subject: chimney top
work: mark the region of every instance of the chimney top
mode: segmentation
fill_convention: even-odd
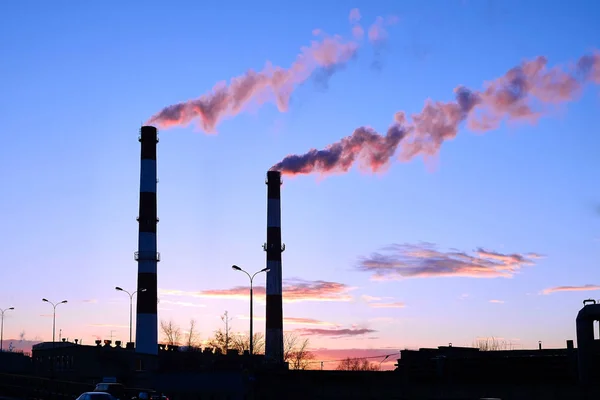
[[[275,170],[269,170],[267,173],[267,184],[281,184],[281,171]]]

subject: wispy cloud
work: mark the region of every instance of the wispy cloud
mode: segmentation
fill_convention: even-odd
[[[560,286],[548,288],[543,290],[541,293],[545,295],[558,292],[579,291],[591,291],[600,290],[600,285],[587,284],[580,286]]]
[[[94,304],[98,303],[98,300],[96,299],[87,299],[82,301],[84,303],[90,303]]]
[[[317,336],[341,337],[344,336],[359,336],[371,333],[378,332],[375,330],[364,328],[349,328],[331,329],[309,328],[301,328],[294,331],[301,335],[306,336],[312,335]]]
[[[478,248],[471,254],[454,249],[446,252],[438,250],[434,244],[428,243],[419,244],[396,244],[385,247],[381,251],[360,259],[358,269],[373,273],[372,278],[376,280],[391,279],[436,277],[449,277],[453,276],[479,278],[511,277],[518,272],[524,266],[534,265],[534,260],[544,257],[536,253],[519,253],[505,254]]]
[[[459,299],[463,300],[469,297],[469,294],[465,293],[463,295],[462,293],[459,297]]]
[[[383,298],[374,296],[366,295],[362,295],[361,298],[362,299],[367,302],[379,301],[383,300]]]
[[[284,317],[284,324],[291,325],[304,325],[327,326],[339,326],[336,324],[331,322],[323,321],[311,318],[293,317]],[[263,321],[265,320],[265,316],[253,316],[253,320]],[[249,315],[238,315],[239,319],[249,320]]]
[[[324,281],[320,280],[316,281],[309,281],[298,279],[287,279],[283,285],[283,301],[287,303],[306,301],[349,301],[353,298],[347,293],[354,288],[341,283]],[[249,286],[237,286],[229,289],[218,289],[193,292],[177,290],[161,289],[160,292],[161,296],[184,296],[204,298],[217,298],[238,299],[247,301],[249,297]],[[264,302],[265,298],[265,286],[254,286],[254,295],[257,300]]]
[[[370,307],[377,308],[403,308],[406,306],[405,303],[401,302],[394,302],[392,303],[372,303],[371,302]]]
[[[161,304],[168,304],[180,306],[185,307],[197,307],[202,308],[207,306],[203,304],[201,304],[193,303],[181,301],[161,300]]]
[[[501,300],[493,299],[488,301],[491,303],[493,303],[502,304],[506,302],[502,300]]]

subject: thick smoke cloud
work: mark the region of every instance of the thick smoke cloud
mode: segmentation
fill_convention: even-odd
[[[282,161],[271,168],[273,170],[279,170],[286,174],[309,174],[316,171],[324,173],[346,172],[353,166],[356,161],[360,161],[360,166],[375,172],[383,168],[394,154],[400,142],[406,136],[406,131],[403,126],[405,117],[403,113],[397,113],[396,118],[396,123],[389,128],[385,136],[380,135],[372,129],[367,127],[358,128],[353,134],[330,146],[324,150],[311,149],[308,153],[301,155],[289,155]]]
[[[310,46],[302,48],[294,63],[288,69],[272,65],[269,61],[261,71],[248,70],[245,74],[232,78],[229,84],[222,82],[217,83],[211,91],[197,98],[167,106],[151,117],[145,124],[166,128],[177,126],[185,126],[197,120],[201,128],[207,133],[215,133],[215,129],[219,122],[225,118],[237,115],[251,102],[262,104],[274,100],[280,112],[288,111],[290,98],[295,88],[312,77],[325,86],[329,78],[341,69],[356,56],[360,45],[358,41],[343,39],[340,35],[328,36],[317,28],[313,33],[320,38],[311,42]],[[369,31],[372,44],[385,38],[384,25],[390,25],[398,20],[390,16],[386,21],[379,16]],[[353,34],[358,40],[357,31],[362,29],[358,23],[361,14],[358,9],[352,9],[349,20],[353,26]]]
[[[534,122],[546,113],[550,107],[574,100],[586,83],[600,83],[600,52],[580,57],[577,63],[566,70],[556,67],[548,68],[546,57],[538,57],[511,69],[503,76],[486,84],[483,90],[475,91],[459,85],[455,90],[455,100],[449,102],[427,101],[421,112],[411,116],[411,121],[407,120],[404,112],[396,112],[393,123],[384,136],[370,128],[364,127],[357,128],[352,134],[321,150],[313,149],[302,155],[289,155],[272,167],[286,175],[308,174],[315,173],[326,174],[346,172],[356,163],[374,173],[383,170],[395,155],[402,161],[409,161],[418,156],[436,156],[443,143],[456,137],[461,123],[465,121],[468,128],[474,131],[483,132],[495,129],[504,121],[523,121]]]

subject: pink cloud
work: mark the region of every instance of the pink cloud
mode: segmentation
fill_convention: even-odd
[[[535,253],[518,253],[506,254],[485,250],[479,247],[472,255],[454,250],[446,252],[437,250],[436,246],[430,243],[422,243],[420,244],[394,244],[383,249],[381,253],[374,253],[370,256],[362,258],[359,263],[358,269],[373,273],[373,279],[379,280],[384,279],[418,278],[433,277],[447,277],[454,276],[480,278],[512,277],[524,266],[534,265],[534,261],[543,256]]]
[[[331,322],[323,321],[311,318],[293,317],[284,317],[284,324],[289,325],[304,325],[327,326],[337,326],[337,324]],[[264,321],[266,316],[253,316],[253,319],[259,321]],[[241,315],[237,317],[241,319],[249,320],[249,316],[245,315]]]
[[[392,303],[372,303],[371,302],[370,307],[377,308],[403,308],[406,306],[405,303],[401,302],[394,302]]]
[[[558,292],[577,291],[591,291],[600,290],[600,285],[586,284],[587,285],[577,286],[560,286],[548,288],[543,290],[542,293],[546,295],[549,294]]]
[[[493,299],[488,301],[491,303],[502,304],[506,302],[502,300]]]
[[[364,301],[368,302],[379,301],[383,299],[384,298],[374,296],[366,295],[362,295],[361,297]]]
[[[283,285],[283,301],[287,303],[306,301],[349,301],[353,299],[348,293],[352,288],[342,283],[323,281],[307,281],[299,279],[287,279]],[[222,298],[248,300],[249,296],[249,286],[237,286],[229,289],[219,289],[207,290],[196,292],[189,292],[178,290],[160,289],[161,295],[184,296],[214,298]],[[253,288],[255,298],[259,301],[265,301],[265,286],[256,286]]]
[[[361,336],[370,333],[378,332],[375,330],[364,328],[349,328],[331,329],[309,328],[301,328],[301,329],[294,330],[301,335],[306,336],[312,335],[317,336],[342,337],[347,336]]]

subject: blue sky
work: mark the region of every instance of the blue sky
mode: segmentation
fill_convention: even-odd
[[[218,124],[216,135],[207,135],[194,125],[160,130],[159,157],[159,289],[198,292],[246,285],[246,277],[229,269],[232,263],[252,271],[265,267],[265,253],[260,249],[266,235],[266,170],[287,155],[325,147],[365,125],[384,133],[396,112],[419,113],[426,99],[453,101],[453,90],[459,83],[477,91],[525,59],[546,56],[550,65],[569,65],[600,46],[600,29],[596,22],[600,6],[590,0],[541,8],[538,1],[437,1],[423,2],[303,2],[298,4],[226,2],[203,6],[191,1],[155,2],[13,2],[1,4],[0,80],[3,95],[0,99],[3,144],[0,148],[0,173],[4,188],[1,204],[4,267],[0,287],[0,306],[17,308],[5,321],[5,337],[51,337],[50,307],[40,299],[69,300],[61,309],[57,323],[67,337],[88,340],[128,334],[127,297],[114,291],[116,285],[131,289],[136,283],[137,212],[139,187],[139,125],[166,106],[202,96],[218,82],[264,67],[266,60],[287,69],[303,46],[309,45],[315,28],[352,40],[349,9],[359,8],[365,30],[379,16],[398,16],[398,24],[386,27],[388,39],[378,52],[364,39],[357,56],[323,85],[310,79],[293,91],[288,112],[280,113],[272,102],[251,105],[243,112]],[[372,333],[333,339],[327,336],[311,335],[313,347],[358,348],[397,348],[471,343],[478,337],[497,336],[529,348],[541,341],[555,347],[575,337],[574,319],[583,299],[599,295],[593,292],[567,292],[539,295],[547,287],[597,285],[593,272],[599,258],[600,218],[595,209],[600,201],[597,179],[600,164],[596,117],[600,101],[598,86],[587,85],[581,95],[533,124],[509,124],[484,134],[470,132],[463,123],[457,138],[443,145],[434,169],[418,158],[406,164],[395,160],[385,174],[372,175],[354,169],[344,175],[287,177],[282,188],[282,216],[284,277],[347,284],[349,301],[304,301],[284,305],[285,316],[318,320],[340,329],[371,329]],[[453,248],[470,253],[478,247],[501,253],[537,253],[545,256],[510,278],[439,277],[373,281],[369,273],[355,269],[360,259],[390,244],[433,242],[442,250]],[[236,330],[246,330],[247,300],[241,299],[161,295],[160,319],[173,319],[183,327],[191,317],[198,319],[204,339],[220,326],[219,315],[228,310]],[[372,308],[362,295],[406,304],[404,308]],[[311,329],[315,326],[289,325],[285,329]],[[255,315],[264,316],[263,304],[257,303]],[[263,330],[264,322],[256,321],[256,330]],[[168,301],[195,304],[186,307]],[[376,59],[382,68],[371,68]]]

